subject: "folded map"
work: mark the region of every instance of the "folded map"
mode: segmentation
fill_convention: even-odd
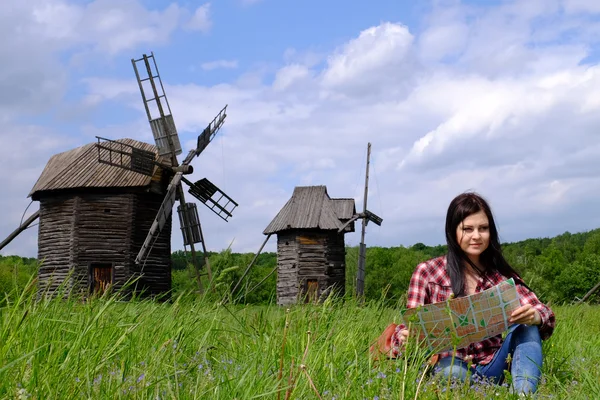
[[[404,324],[409,327],[412,335],[418,332],[418,340],[433,352],[437,353],[450,350],[454,348],[459,349],[497,335],[508,329],[509,325],[508,320],[512,312],[520,307],[520,303],[514,280],[511,278],[491,288],[473,295],[448,300],[443,302],[428,304],[414,308],[403,310],[401,314]]]

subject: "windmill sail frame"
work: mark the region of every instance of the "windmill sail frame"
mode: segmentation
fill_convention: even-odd
[[[179,185],[183,175],[183,173],[179,172],[174,176],[167,189],[167,193],[158,211],[157,215],[135,260],[136,264],[140,263],[151,249],[153,240],[155,240],[162,230],[172,212],[173,207],[176,200],[176,191]]]
[[[136,60],[132,58],[132,63],[138,83],[148,119],[160,157],[170,154],[177,155],[183,153],[175,124],[170,107],[158,69],[153,52],[149,57],[145,53],[142,58]],[[144,61],[146,75],[141,76],[136,63]],[[151,97],[148,96],[144,87],[144,82],[149,82],[151,87]],[[155,118],[150,108],[151,105],[155,105],[159,115]],[[152,59],[155,72],[152,71],[152,67],[149,60]],[[155,81],[156,79],[160,86],[160,94]],[[166,106],[166,110],[162,103],[164,102]]]

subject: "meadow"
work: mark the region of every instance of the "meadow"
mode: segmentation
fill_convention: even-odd
[[[361,304],[350,298],[327,301],[318,305],[299,305],[287,308],[274,305],[250,306],[223,304],[183,293],[165,302],[143,300],[121,301],[118,296],[91,299],[87,301],[73,299],[36,300],[34,283],[30,285],[7,297],[0,309],[0,399],[96,399],[101,398],[168,399],[451,399],[516,398],[508,387],[480,384],[469,386],[435,379],[429,375],[422,352],[414,350],[404,359],[375,361],[369,355],[368,348],[388,323],[398,321],[400,305],[392,306],[381,301],[371,301]],[[585,304],[573,306],[555,306],[557,325],[554,335],[544,343],[545,358],[542,383],[537,398],[599,399],[600,392],[600,307]]]

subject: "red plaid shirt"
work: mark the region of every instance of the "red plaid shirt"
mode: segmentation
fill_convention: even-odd
[[[442,302],[448,299],[452,293],[451,282],[446,269],[446,256],[441,256],[419,264],[411,277],[408,292],[407,308],[414,308],[426,304]],[[555,325],[555,315],[549,307],[539,301],[534,293],[521,284],[522,280],[517,276],[513,276],[517,285],[517,291],[520,297],[521,305],[530,304],[539,312],[542,322],[539,328],[541,339],[547,339],[552,335]],[[465,348],[456,350],[455,357],[463,359],[467,357],[472,358],[473,364],[486,364],[491,361],[495,353],[502,345],[502,335],[498,335],[479,342],[474,343]],[[485,279],[480,277],[475,292],[480,292],[490,288],[507,279],[498,272],[487,271]],[[396,327],[395,333],[392,338],[393,351],[394,355],[399,355],[399,331],[407,328],[403,323]],[[452,351],[439,353],[440,358],[452,355]]]

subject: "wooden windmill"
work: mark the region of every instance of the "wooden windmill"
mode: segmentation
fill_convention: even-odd
[[[356,211],[354,199],[346,198],[330,198],[325,185],[295,187],[291,197],[268,225],[263,232],[268,238],[273,234],[277,234],[277,304],[282,305],[292,304],[302,301],[319,301],[325,298],[333,291],[338,295],[344,296],[345,290],[345,233],[354,232],[354,221],[350,221]]]
[[[295,187],[291,197],[262,232],[267,236],[256,254],[231,291],[235,293],[271,236],[277,234],[277,265],[261,282],[277,270],[277,305],[295,304],[300,301],[321,301],[332,293],[345,295],[346,265],[345,233],[355,232],[355,221],[362,219],[362,226],[357,275],[357,297],[362,298],[364,294],[365,266],[366,253],[365,236],[366,225],[370,221],[380,226],[383,219],[366,208],[367,202],[371,143],[368,143],[363,212],[357,213],[354,198],[331,198],[325,185]]]
[[[198,137],[196,146],[179,165],[177,157],[182,151],[175,125],[154,58],[152,53],[132,62],[156,145],[129,139],[113,140],[97,137],[98,141],[52,156],[29,194],[32,199],[40,202],[40,209],[28,218],[0,244],[0,250],[39,217],[38,240],[38,258],[41,263],[38,274],[39,290],[53,292],[64,283],[71,290],[86,292],[104,292],[108,287],[119,288],[132,278],[137,278],[135,289],[150,295],[167,293],[171,286],[171,227],[173,207],[178,200],[178,211],[184,246],[190,246],[194,263],[197,268],[195,244],[202,243],[202,256],[207,252],[196,205],[185,201],[182,181],[189,187],[188,192],[226,222],[238,204],[206,178],[193,182],[183,177],[194,172],[190,162],[202,153],[224,123],[227,105],[223,108]],[[138,68],[138,63],[143,63],[143,68]]]
[[[156,158],[155,153],[141,150],[131,146],[116,145],[114,140],[98,137],[98,161],[147,175],[153,176],[155,164],[170,175],[167,192],[143,244],[134,260],[136,264],[144,264],[153,245],[171,214],[175,202],[180,201],[177,208],[183,239],[184,248],[189,245],[191,250],[194,265],[198,268],[195,245],[199,242],[202,246],[202,259],[206,261],[206,248],[196,205],[195,203],[186,202],[181,181],[189,187],[188,192],[226,222],[238,204],[230,197],[206,178],[191,182],[183,176],[193,172],[190,162],[207,147],[223,124],[226,117],[227,104],[198,136],[196,148],[190,151],[181,164],[178,163],[177,157],[182,151],[173,116],[164,89],[153,52],[150,56],[144,55],[139,59],[131,59],[139,86],[141,95],[157,149],[158,156],[170,158],[170,164],[160,163]],[[208,268],[209,280],[213,278]],[[138,68],[138,63],[143,63],[142,68]]]

